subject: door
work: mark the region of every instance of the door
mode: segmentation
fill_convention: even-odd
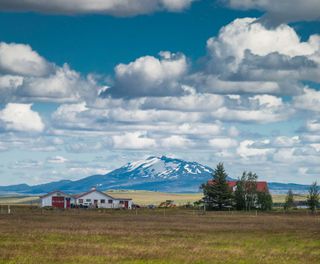
[[[71,206],[70,201],[71,199],[70,198],[66,198],[66,208],[70,208]]]
[[[97,208],[98,208],[98,200],[94,200],[94,207]]]
[[[128,208],[129,202],[128,201],[124,201],[125,207],[126,208]]]
[[[52,207],[59,208],[64,208],[64,197],[53,196],[52,199]]]

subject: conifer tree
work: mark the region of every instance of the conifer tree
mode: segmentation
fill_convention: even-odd
[[[228,175],[225,171],[223,163],[219,163],[213,173],[213,177],[211,182],[209,183],[204,184],[200,187],[203,189],[204,195],[204,200],[209,207],[214,208],[221,210],[232,206],[232,191],[230,187],[228,186],[227,179]]]

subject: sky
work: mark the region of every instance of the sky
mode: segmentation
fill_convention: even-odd
[[[76,180],[94,174],[104,174],[129,162],[156,155],[164,155],[201,163],[213,167],[219,162],[223,162],[229,175],[237,179],[244,170],[256,172],[261,180],[310,184],[320,178],[320,2],[316,0],[121,0],[50,0],[1,0],[0,5],[0,186],[25,183],[34,185],[64,179]]]

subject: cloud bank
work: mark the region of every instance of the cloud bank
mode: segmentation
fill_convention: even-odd
[[[111,153],[121,153],[112,160],[122,160],[122,154],[131,160],[140,153],[177,153],[211,164],[222,160],[237,167],[262,171],[264,177],[273,177],[275,163],[278,173],[293,178],[300,174],[307,179],[314,178],[320,159],[319,113],[320,99],[318,85],[320,81],[320,36],[315,34],[303,41],[294,28],[283,24],[269,28],[256,18],[242,18],[233,21],[222,28],[217,35],[209,38],[206,44],[207,53],[198,64],[189,59],[187,53],[162,51],[157,55],[145,55],[128,62],[115,65],[113,74],[104,76],[105,83],[100,83],[93,73],[85,76],[71,68],[68,64],[58,65],[46,59],[28,45],[2,42],[0,46],[0,94],[1,98],[0,123],[0,152],[14,149],[46,153],[41,161],[22,160],[16,164],[10,164],[11,168],[22,168],[28,166],[35,170],[41,168],[55,177],[64,169],[72,175],[88,173],[94,169],[105,170],[102,163],[111,161]],[[39,111],[39,103],[51,103],[56,107],[47,113]],[[81,165],[73,160],[77,155],[85,157]],[[102,161],[96,161],[106,153],[110,154]],[[92,166],[86,159],[93,156]]]
[[[317,0],[307,0],[303,1],[299,0],[280,0],[282,1],[274,0],[224,0],[231,8],[246,10],[251,9],[256,9],[267,12],[262,18],[262,20],[272,25],[284,23],[299,21],[307,21],[320,20],[320,2]]]
[[[0,10],[7,11],[18,11],[27,12],[31,11],[34,12],[58,14],[103,14],[122,17],[149,14],[158,11],[180,12],[188,8],[194,0],[89,0],[91,1],[83,0],[70,0],[66,1],[62,0],[53,0],[49,1],[43,0],[4,0],[0,2]]]

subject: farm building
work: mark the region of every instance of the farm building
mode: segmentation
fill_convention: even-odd
[[[260,192],[268,193],[269,191],[267,182],[261,181],[257,181],[256,184],[256,189],[259,193]],[[228,186],[234,191],[236,190],[237,182],[238,181],[228,181]]]
[[[74,199],[72,196],[60,191],[54,191],[40,197],[41,201],[41,207],[46,207],[65,208],[70,208],[72,203],[74,203]]]
[[[267,182],[263,181],[257,181],[256,184],[256,190],[259,192],[268,193],[269,191]],[[233,190],[231,191],[235,191],[237,186],[237,181],[227,181],[228,186]],[[214,181],[209,179],[208,184],[214,184]]]
[[[117,208],[132,209],[132,199],[128,198],[120,198],[122,199],[115,198],[103,192],[97,190],[94,188],[90,190],[90,191],[72,196],[59,191],[52,192],[45,195],[41,197],[41,206],[43,207],[50,206],[48,207],[63,208],[79,207],[86,208]]]
[[[76,206],[85,207],[106,208],[122,208],[131,209],[132,207],[132,199],[126,198],[117,199],[107,194],[102,192],[95,189],[93,189],[85,193],[74,196]]]

